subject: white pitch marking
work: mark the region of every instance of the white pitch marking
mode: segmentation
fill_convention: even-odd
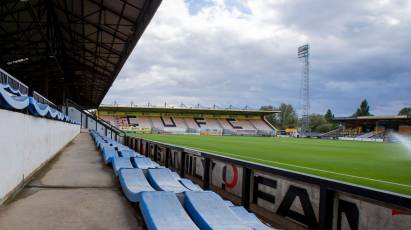
[[[285,163],[274,161],[266,160],[258,158],[233,154],[229,153],[212,151],[210,152],[226,154],[233,156],[246,158],[256,160],[273,163],[283,165],[295,167],[305,169],[322,172],[339,175],[349,177],[367,180],[396,185],[411,188],[411,185],[409,185],[393,182],[381,180],[370,178],[358,176],[342,173],[319,169],[303,166]],[[202,150],[205,151],[210,151],[208,150]],[[198,149],[201,150],[203,149]]]

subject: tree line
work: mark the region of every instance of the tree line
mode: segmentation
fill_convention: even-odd
[[[287,128],[295,128],[300,127],[300,121],[294,108],[291,104],[282,103],[279,107],[275,107],[271,105],[261,107],[260,110],[267,111],[277,110],[280,111],[279,113],[270,115],[266,117],[267,121],[275,127],[280,130],[284,130]],[[323,114],[312,114],[309,116],[311,132],[322,133],[330,131],[338,128],[338,124],[334,120],[334,115],[330,108]],[[351,117],[366,116],[373,116],[370,112],[370,107],[367,100],[363,100],[360,104],[357,110],[353,113]],[[399,111],[398,115],[407,115],[411,116],[411,107],[404,107]]]

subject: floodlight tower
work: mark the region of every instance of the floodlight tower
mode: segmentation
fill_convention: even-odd
[[[302,119],[301,132],[302,136],[310,136],[309,116],[310,104],[309,78],[309,45],[307,44],[302,46],[298,47],[298,58],[302,59],[303,61],[302,75],[301,86],[302,108]]]

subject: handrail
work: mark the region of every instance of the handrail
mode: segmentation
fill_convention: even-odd
[[[4,70],[0,68],[0,83],[8,85],[14,90],[18,90],[22,95],[28,95],[28,86],[23,83],[8,73]]]
[[[92,118],[93,119],[97,122],[104,126],[104,127],[109,129],[114,132],[118,135],[123,137],[126,136],[126,133],[122,130],[100,118],[86,110],[82,106],[77,104],[77,103],[72,100],[68,99],[66,99],[66,105],[69,106],[69,105],[74,107],[78,110],[82,112],[87,116]]]
[[[38,102],[49,105],[51,107],[55,109],[58,109],[57,105],[56,105],[52,102],[37,92],[35,91],[33,91],[32,95],[34,99]]]

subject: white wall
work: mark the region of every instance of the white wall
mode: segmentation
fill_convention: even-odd
[[[41,118],[15,112],[0,109],[0,205],[11,191],[12,191],[37,169],[54,156],[80,132],[80,126],[59,121]]]

